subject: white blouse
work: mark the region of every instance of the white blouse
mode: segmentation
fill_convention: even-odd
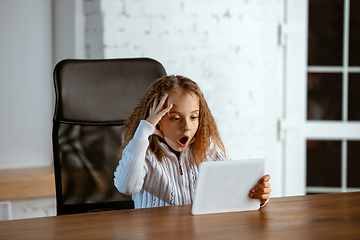
[[[198,167],[195,162],[192,152],[187,148],[181,153],[179,161],[175,154],[171,152],[166,144],[160,142],[160,147],[164,154],[163,161],[159,162],[153,153],[147,150],[149,144],[148,137],[154,133],[155,129],[149,122],[142,120],[139,125],[132,139],[123,151],[122,158],[119,163],[114,174],[114,183],[117,189],[122,193],[126,195],[131,195],[134,202],[135,208],[142,208],[189,204],[193,204],[196,183],[198,172]],[[215,158],[213,158],[214,145],[209,150],[208,161],[216,161],[231,160],[222,153],[220,149],[216,148]]]

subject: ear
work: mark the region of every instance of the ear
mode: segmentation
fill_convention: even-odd
[[[157,124],[154,132],[154,135],[156,135],[162,138],[164,138],[163,134],[161,130],[160,124]]]

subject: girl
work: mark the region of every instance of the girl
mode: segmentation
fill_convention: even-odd
[[[157,207],[173,205],[192,204],[194,195],[199,163],[203,161],[219,161],[230,160],[225,154],[225,148],[219,135],[215,121],[204,97],[197,84],[188,78],[179,75],[163,77],[154,82],[146,92],[138,105],[126,121],[127,135],[124,143],[120,148],[119,154],[121,158],[114,174],[114,184],[119,191],[126,195],[131,195],[134,202],[135,208]],[[249,197],[261,200],[261,206],[265,205],[269,198],[271,190],[269,180],[271,176],[267,175],[260,179],[257,186],[250,190]]]

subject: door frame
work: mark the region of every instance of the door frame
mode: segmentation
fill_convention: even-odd
[[[284,0],[284,21],[280,28],[281,36],[283,40],[284,50],[283,85],[283,106],[282,117],[279,122],[280,139],[283,145],[282,160],[283,158],[283,184],[282,195],[287,196],[304,195],[306,192],[306,160],[305,148],[304,127],[306,119],[306,92],[307,70],[308,8],[308,0]]]

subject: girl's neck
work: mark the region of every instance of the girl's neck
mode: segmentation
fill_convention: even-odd
[[[174,153],[178,160],[180,159],[180,156],[181,152],[176,151],[169,146],[163,138],[159,138],[159,140],[167,146],[172,153]]]

